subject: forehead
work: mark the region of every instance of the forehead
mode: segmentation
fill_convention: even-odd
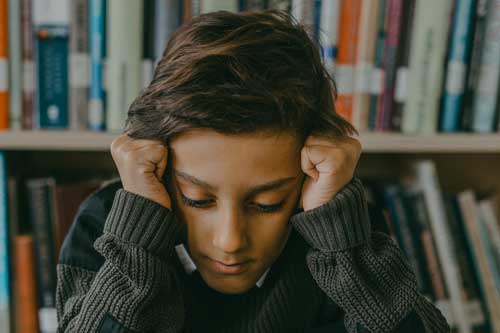
[[[252,134],[237,136],[228,136],[209,130],[193,130],[182,134],[169,142],[169,160],[176,169],[207,180],[220,183],[224,179],[241,182],[247,180],[252,183],[272,180],[277,177],[297,175],[300,170],[300,149],[298,149],[298,141],[292,134],[284,133],[279,135],[259,134]]]

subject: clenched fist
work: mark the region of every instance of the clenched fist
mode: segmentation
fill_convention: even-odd
[[[166,188],[162,182],[162,178],[167,166],[168,149],[163,143],[159,141],[140,139],[133,139],[126,134],[122,134],[111,143],[111,151],[112,157],[116,165],[123,185],[123,189],[156,202],[165,207],[171,210],[171,201]]]

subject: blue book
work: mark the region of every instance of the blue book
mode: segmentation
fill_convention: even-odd
[[[0,332],[9,332],[10,322],[10,301],[9,264],[8,241],[8,232],[7,201],[6,166],[4,153],[0,152]]]
[[[459,130],[460,126],[460,114],[463,110],[467,70],[470,59],[473,38],[473,23],[475,14],[476,0],[458,0],[455,5],[448,57],[448,61],[441,116],[441,131],[446,132],[454,132]]]
[[[89,32],[90,76],[89,99],[89,122],[88,126],[91,131],[105,131],[105,96],[103,84],[103,63],[105,55],[105,44],[105,26],[106,4],[105,0],[89,0]]]
[[[35,47],[36,51],[37,77],[37,95],[38,127],[43,129],[46,128],[67,128],[69,124],[68,121],[68,93],[69,88],[68,73],[69,31],[69,26],[63,25],[43,25],[36,27]]]
[[[321,13],[322,5],[321,0],[314,0],[313,18],[314,22],[314,35],[317,41],[319,41],[319,34],[321,23]]]

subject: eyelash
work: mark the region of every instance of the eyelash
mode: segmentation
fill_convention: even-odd
[[[207,208],[205,207],[209,204],[210,200],[193,200],[188,198],[181,194],[181,198],[184,204],[185,204],[189,206],[202,209],[203,208]],[[284,201],[274,205],[265,205],[255,204],[258,208],[258,210],[264,213],[273,213],[279,211],[282,207],[284,203]]]

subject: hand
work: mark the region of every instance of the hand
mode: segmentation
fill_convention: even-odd
[[[111,153],[118,170],[124,189],[135,194],[142,196],[158,203],[166,208],[171,209],[171,201],[167,191],[162,182],[162,178],[167,166],[168,150],[162,142],[142,139],[133,139],[126,134],[122,134],[111,143]]]
[[[360,142],[356,139],[351,137],[333,138],[314,136],[307,137],[307,139],[301,151],[301,166],[305,176],[299,205],[306,211],[316,208],[328,202],[347,184],[352,180],[356,166],[360,156],[362,148]]]

